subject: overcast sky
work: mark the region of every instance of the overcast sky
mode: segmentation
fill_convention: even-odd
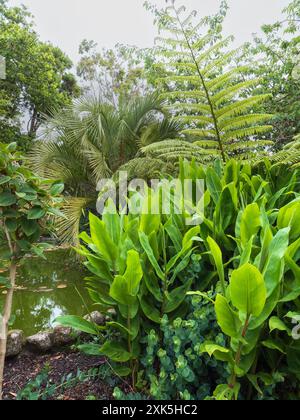
[[[82,39],[94,40],[102,47],[111,47],[119,42],[143,47],[153,45],[153,41],[156,35],[156,30],[153,25],[153,16],[143,8],[144,0],[10,0],[11,5],[25,4],[35,17],[36,28],[42,39],[46,41],[50,41],[61,48],[76,62],[78,57],[78,47]],[[262,24],[274,22],[280,18],[282,9],[288,4],[290,0],[229,0],[230,10],[226,21],[225,32],[235,35],[237,45],[251,39],[251,34],[259,31]],[[198,11],[201,16],[213,13],[217,11],[220,0],[177,0],[178,4],[184,4]],[[161,7],[165,4],[165,0],[152,0]]]

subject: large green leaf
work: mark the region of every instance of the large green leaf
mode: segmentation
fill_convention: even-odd
[[[189,291],[192,281],[190,281],[186,284],[175,289],[169,293],[168,294],[167,298],[167,302],[164,308],[164,312],[166,313],[170,313],[176,310],[182,303],[185,300],[187,292]]]
[[[215,265],[216,266],[219,278],[222,284],[223,289],[225,289],[225,276],[223,263],[222,252],[220,248],[213,238],[209,237],[208,236],[207,240],[211,254],[213,258]]]
[[[70,327],[76,330],[82,331],[83,332],[94,335],[98,335],[99,333],[99,329],[96,325],[89,321],[88,321],[81,317],[77,316],[67,315],[69,316],[63,316],[56,318],[54,322],[64,326],[66,327]]]
[[[156,323],[160,324],[161,320],[161,315],[159,311],[153,304],[148,297],[143,296],[143,297],[140,298],[140,302],[143,312],[147,318]]]
[[[222,190],[222,184],[220,178],[217,174],[215,170],[212,168],[208,168],[206,172],[206,185],[209,192],[215,204],[217,205],[218,201],[219,201]]]
[[[299,238],[300,234],[300,222],[299,224],[300,216],[300,203],[298,202],[293,202],[284,207],[279,211],[277,223],[278,223],[278,228],[281,229],[288,227],[290,227],[290,238],[291,240],[295,240]]]
[[[111,266],[115,266],[117,260],[118,254],[118,250],[116,245],[111,238],[109,234],[103,221],[102,221],[97,217],[90,212],[89,221],[90,219],[90,224],[91,238],[94,244],[97,248],[100,253],[105,260],[108,261]]]
[[[266,289],[263,277],[257,268],[250,264],[246,264],[241,267],[232,273],[230,284],[230,294],[233,305],[245,315],[258,317],[263,311],[266,301],[267,294],[266,293]]]
[[[252,236],[256,235],[258,231],[262,224],[261,216],[259,207],[257,203],[254,203],[247,206],[243,212],[241,219],[240,229],[241,241],[242,245],[245,247],[252,237]]]
[[[115,362],[119,362],[123,363],[128,361],[131,359],[132,355],[128,352],[128,348],[126,346],[114,341],[107,341],[100,349],[101,354],[102,354],[107,357],[111,360]]]
[[[269,255],[265,270],[264,271],[264,277],[267,290],[267,296],[269,297],[274,291],[278,285],[283,279],[284,261],[284,257],[289,245],[289,236],[290,228],[287,228],[279,230],[272,240],[269,247]]]
[[[147,236],[144,232],[140,231],[139,236],[140,242],[147,256],[157,275],[162,281],[165,281],[165,277],[164,273],[160,267],[158,262],[155,256],[152,248],[150,244],[149,240]]]
[[[138,294],[140,283],[142,279],[143,275],[143,271],[141,266],[140,257],[138,252],[134,250],[130,250],[127,254],[127,266],[126,271],[123,276],[127,283],[127,286],[128,294],[132,296],[136,296]]]
[[[215,305],[215,309],[218,323],[220,327],[225,334],[230,337],[237,337],[239,333],[239,320],[237,316],[230,307],[225,297],[221,296],[222,295],[217,295]]]
[[[124,276],[116,275],[118,276],[115,276],[114,280],[110,288],[110,296],[118,302],[124,305],[129,305],[127,306],[133,305],[136,300],[136,298],[130,295],[128,289],[128,284]]]

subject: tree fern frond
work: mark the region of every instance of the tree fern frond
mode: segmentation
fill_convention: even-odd
[[[248,69],[248,67],[246,66],[241,66],[234,68],[215,78],[211,81],[207,82],[207,86],[210,91],[214,92],[220,88],[225,87],[227,83],[231,81],[234,76],[240,76],[240,74]]]
[[[206,25],[207,21],[203,20],[192,29],[192,24],[188,16],[189,23],[187,28],[184,23],[185,19],[178,15],[173,4],[168,10],[167,22],[170,15],[171,26],[167,24],[167,30],[176,31],[176,39],[184,40],[184,49],[182,53],[178,50],[162,49],[161,54],[164,58],[164,63],[160,63],[161,68],[165,69],[166,75],[158,80],[163,91],[159,97],[167,101],[167,109],[187,126],[181,133],[199,145],[204,145],[205,155],[212,145],[212,159],[217,152],[225,162],[229,154],[234,154],[234,148],[236,143],[236,153],[239,157],[251,154],[251,147],[256,151],[267,144],[262,142],[258,145],[257,137],[271,129],[271,125],[262,125],[270,116],[257,114],[251,108],[267,99],[268,95],[261,95],[254,97],[247,97],[247,92],[259,84],[261,80],[252,78],[248,75],[249,71],[248,66],[232,67],[231,63],[239,50],[225,51],[232,38],[230,37],[223,39],[218,31],[210,27],[206,34],[199,36],[199,28]],[[245,140],[244,154],[239,140]]]
[[[267,140],[258,140],[246,141],[242,140],[244,141],[236,141],[231,144],[227,145],[226,149],[228,153],[239,151],[244,151],[248,149],[250,149],[250,150],[263,148],[267,146],[272,146],[274,142]]]
[[[262,126],[255,126],[247,128],[235,130],[233,130],[226,132],[223,136],[225,144],[228,140],[241,139],[247,137],[256,136],[254,135],[264,134],[269,131],[272,130],[273,126],[268,125],[264,125]]]
[[[205,94],[203,91],[195,90],[192,90],[188,91],[176,91],[166,92],[162,93],[160,97],[163,99],[173,100],[180,99],[197,99],[201,98],[205,99]]]
[[[179,116],[175,117],[174,118],[175,121],[179,121],[185,124],[194,123],[198,124],[196,125],[202,124],[206,125],[209,124],[213,124],[213,119],[210,117],[203,116],[199,115],[187,115],[183,116]]]
[[[241,91],[251,87],[255,86],[259,83],[259,79],[253,79],[241,82],[229,87],[225,87],[225,89],[216,94],[211,97],[212,102],[218,107],[224,103],[225,102],[233,98],[236,94],[241,92]]]
[[[217,118],[221,121],[225,118],[240,115],[244,112],[257,105],[265,101],[271,97],[273,95],[267,94],[261,94],[263,95],[258,95],[247,98],[239,101],[238,106],[239,107],[237,107],[235,102],[224,106],[217,110],[216,113]]]
[[[215,43],[210,47],[203,53],[196,57],[196,60],[199,66],[203,64],[203,61],[207,61],[211,56],[211,54],[219,51],[226,47],[232,42],[233,38],[232,36],[228,36],[227,38],[223,39],[220,41]],[[194,50],[195,48],[196,43],[195,42],[192,46]],[[232,53],[231,51],[230,54]]]
[[[209,139],[216,138],[215,134],[216,134],[214,129],[203,129],[189,128],[191,129],[186,129],[182,131],[182,133],[187,135],[190,136],[200,137],[205,139]]]
[[[274,116],[270,114],[247,114],[249,115],[244,115],[228,119],[229,120],[222,120],[222,121],[219,126],[220,126],[220,130],[225,131],[231,130],[233,129],[245,127],[252,124],[256,124],[264,121],[271,120]]]
[[[205,114],[209,114],[210,113],[210,109],[209,105],[204,104],[200,103],[189,103],[185,102],[187,103],[173,103],[175,104],[165,106],[165,109],[169,111],[169,112],[173,111],[178,112],[196,113],[200,112]]]

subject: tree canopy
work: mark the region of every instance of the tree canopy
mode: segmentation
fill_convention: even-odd
[[[49,43],[42,42],[35,30],[32,16],[25,7],[9,7],[7,0],[0,0],[0,54],[6,59],[6,78],[0,81],[0,140],[6,142],[18,140],[24,147],[30,138],[34,137],[43,120],[45,114],[49,114],[50,109],[62,107],[70,103],[72,97],[79,94],[79,89],[75,77],[71,74],[72,62],[58,47],[53,46]]]

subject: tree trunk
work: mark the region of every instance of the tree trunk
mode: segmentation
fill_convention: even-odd
[[[5,302],[3,315],[1,320],[0,329],[0,400],[2,400],[4,367],[6,352],[7,340],[9,320],[10,320],[12,307],[14,289],[15,285],[16,275],[16,270],[17,268],[16,261],[12,260],[10,267],[10,280],[11,286],[7,293]]]
[[[8,327],[12,309],[13,296],[16,280],[17,262],[15,256],[15,245],[13,244],[9,233],[4,225],[4,230],[11,253],[11,257],[9,270],[10,280],[10,288],[6,296],[2,318],[0,317],[0,400],[2,400],[3,388],[3,381],[6,352],[7,343]]]

